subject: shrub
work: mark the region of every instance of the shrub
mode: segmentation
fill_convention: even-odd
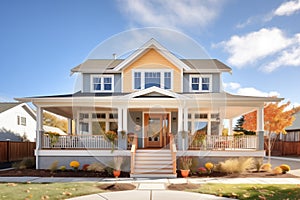
[[[71,166],[69,167],[71,167],[75,170],[77,170],[79,168],[80,164],[78,161],[74,160],[75,161],[71,161],[69,165]]]
[[[96,162],[91,164],[87,167],[88,172],[89,171],[101,172],[104,171],[104,166],[100,163]]]
[[[283,170],[278,166],[279,167],[275,167],[272,172],[273,172],[273,174],[279,175],[277,174],[282,174]]]
[[[223,162],[220,162],[220,170],[221,172],[230,173],[238,173],[238,174],[246,172],[248,170],[253,168],[254,166],[254,159],[252,158],[236,158],[234,159],[229,159]]]
[[[255,167],[257,172],[259,172],[263,164],[263,159],[261,158],[257,158],[255,161]]]
[[[87,169],[89,166],[89,164],[84,164],[82,168],[83,171],[87,171]]]
[[[208,162],[205,164],[205,168],[210,172],[211,172],[214,166],[214,164],[210,162]]]
[[[59,161],[57,160],[56,160],[53,162],[52,163],[49,167],[50,171],[53,172],[57,171]]]
[[[23,158],[21,162],[17,163],[14,164],[13,167],[19,169],[31,169],[35,168],[35,158],[33,157],[26,157],[24,158]]]
[[[279,166],[281,168],[283,173],[285,173],[289,171],[290,171],[290,166],[286,164],[283,164]]]
[[[181,169],[185,170],[189,170],[192,165],[192,158],[187,156],[182,156],[184,157],[180,157],[180,159]]]
[[[271,169],[272,165],[270,163],[266,163],[261,166],[261,171],[271,171]]]
[[[66,170],[66,166],[60,166],[60,168],[58,168],[62,171],[65,171]]]
[[[207,173],[207,169],[205,167],[202,167],[198,168],[198,170],[200,174],[204,174]]]

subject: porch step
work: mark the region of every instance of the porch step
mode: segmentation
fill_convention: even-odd
[[[134,177],[152,177],[163,178],[161,177],[169,178],[173,178],[177,176],[176,174],[173,174],[173,165],[171,151],[169,150],[137,150],[136,153],[135,161],[134,166],[134,173],[129,176]]]

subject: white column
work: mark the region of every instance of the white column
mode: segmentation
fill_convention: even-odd
[[[127,129],[127,119],[128,109],[127,108],[123,108],[123,131],[124,129],[127,133],[128,130]]]
[[[211,112],[208,112],[207,116],[208,114],[207,119],[207,135],[211,135]]]
[[[72,119],[70,118],[68,118],[68,132],[67,132],[70,136],[72,133]]]
[[[232,119],[228,119],[228,135],[232,135]]]
[[[183,111],[182,107],[178,107],[178,118],[177,116],[178,120],[178,132],[184,131],[183,130],[183,125],[182,127],[183,123]]]
[[[183,112],[184,110],[183,115],[183,130],[187,132],[188,130],[188,108],[184,108]]]
[[[39,151],[42,147],[42,143],[43,125],[43,110],[40,106],[36,106],[37,110],[36,114],[36,148],[35,152],[36,158],[36,169],[39,169]]]
[[[257,131],[264,131],[264,107],[261,107],[257,109]]]
[[[122,109],[120,106],[118,109],[118,132],[123,130],[123,118]]]

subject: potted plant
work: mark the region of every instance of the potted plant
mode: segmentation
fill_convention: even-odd
[[[45,134],[49,136],[50,140],[50,147],[52,148],[57,144],[59,140],[59,135],[60,137],[59,133],[53,132],[46,132]]]
[[[116,179],[117,178],[120,176],[121,170],[121,166],[123,162],[123,157],[117,156],[118,157],[114,157],[114,165],[113,169],[114,167],[113,174]]]
[[[184,156],[180,158],[181,169],[181,173],[182,177],[186,178],[187,177],[188,177],[190,170],[191,165],[192,167],[192,158],[187,156]]]
[[[116,139],[117,141],[118,136],[116,132],[111,130],[108,131],[103,134],[107,137],[106,138],[111,142],[112,149],[111,152],[115,151],[114,150],[114,144]]]

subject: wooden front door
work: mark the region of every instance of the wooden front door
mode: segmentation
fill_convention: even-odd
[[[161,148],[166,145],[167,135],[169,131],[169,114],[153,114],[145,113],[144,116],[144,122],[145,148]]]

